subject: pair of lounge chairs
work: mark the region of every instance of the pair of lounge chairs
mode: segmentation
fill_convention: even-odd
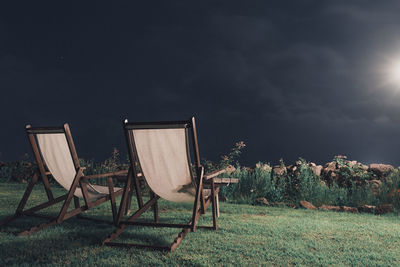
[[[31,234],[54,224],[59,224],[68,219],[75,216],[86,219],[91,219],[80,214],[85,211],[110,200],[112,215],[112,223],[116,228],[114,232],[103,241],[103,245],[144,247],[172,251],[177,247],[188,232],[196,230],[198,219],[212,203],[213,230],[217,229],[217,219],[219,215],[218,192],[220,186],[238,182],[233,178],[217,178],[226,170],[221,170],[205,175],[200,161],[196,129],[195,118],[184,121],[137,123],[129,123],[125,120],[123,125],[129,153],[130,165],[129,169],[110,173],[94,175],[84,175],[84,168],[80,166],[77,154],[68,124],[61,127],[48,127],[36,128],[26,125],[26,130],[39,169],[33,176],[13,216],[8,217],[0,222],[0,226],[7,224],[22,216],[34,216],[49,219],[47,221],[17,234],[22,236]],[[148,245],[113,242],[129,225],[182,228],[182,230],[169,246],[154,246]],[[159,222],[157,201],[160,197],[173,202],[193,202],[193,208],[190,221],[186,224],[163,223]],[[34,207],[24,210],[25,205],[40,177],[42,181],[47,195],[48,201]],[[54,180],[69,192],[61,196],[54,198],[49,181],[48,176],[53,176]],[[56,217],[47,216],[36,212],[60,202],[64,202],[61,209]],[[154,214],[154,222],[140,222],[136,221],[143,213],[152,207]],[[149,186],[150,198],[147,202],[143,203],[141,188],[141,179]],[[129,218],[125,219],[135,190],[138,208]],[[114,187],[112,177],[126,177],[124,188]],[[102,186],[90,183],[88,179],[97,179],[106,177],[108,186]],[[194,160],[194,166],[191,160],[190,138],[192,142]],[[118,211],[116,205],[116,197],[122,195]],[[74,208],[69,210],[72,199],[74,200]],[[84,199],[84,205],[80,206],[80,199]]]

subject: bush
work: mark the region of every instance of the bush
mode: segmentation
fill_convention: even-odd
[[[366,171],[361,164],[355,164],[347,160],[342,156],[338,156],[333,159],[337,166],[336,172],[338,179],[325,181],[323,176],[318,176],[314,173],[310,163],[301,158],[290,168],[286,168],[284,161],[280,159],[280,167],[287,170],[279,175],[274,172],[270,164],[260,162],[253,168],[241,167],[237,161],[245,145],[243,142],[237,142],[228,155],[222,156],[220,162],[202,161],[207,172],[225,168],[232,164],[236,164],[236,170],[230,175],[224,174],[222,175],[238,178],[239,182],[226,187],[220,187],[220,197],[238,203],[257,203],[257,198],[265,197],[269,202],[278,202],[297,203],[301,200],[306,200],[317,206],[324,204],[342,206],[351,206],[392,204],[400,210],[400,169],[395,169],[388,176],[381,180],[382,184],[377,188],[371,190],[370,180],[379,179],[374,173]],[[7,182],[11,181],[22,182],[29,181],[37,167],[34,162],[33,164],[26,153],[20,160],[0,165],[0,180]],[[120,160],[119,152],[115,147],[109,159],[97,164],[94,160],[79,159],[81,166],[86,167],[85,174],[87,175],[118,171],[129,168],[129,160],[124,162]],[[106,178],[96,179],[96,183],[106,185]],[[114,185],[120,186],[117,180]]]

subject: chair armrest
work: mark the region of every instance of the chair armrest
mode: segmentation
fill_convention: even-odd
[[[238,183],[239,181],[239,179],[237,178],[213,178],[214,182],[215,185],[217,186],[221,186],[228,185],[232,183]],[[208,180],[204,182],[207,184],[211,184],[211,182],[212,181]]]
[[[84,178],[88,179],[103,178],[113,176],[123,176],[128,174],[128,170],[120,170],[122,171],[118,171],[109,173],[99,174],[89,175],[85,175]]]
[[[207,180],[217,176],[221,174],[226,172],[226,169],[221,169],[223,170],[217,170],[208,174],[204,175],[203,178],[205,180]]]

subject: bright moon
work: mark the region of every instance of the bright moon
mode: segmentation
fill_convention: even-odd
[[[387,83],[390,83],[391,85],[400,86],[400,58],[398,61],[394,62],[392,60],[388,66],[386,72],[387,79]]]

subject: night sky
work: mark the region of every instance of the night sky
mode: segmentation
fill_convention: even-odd
[[[126,155],[126,146],[122,129],[122,120],[127,118],[131,121],[180,120],[195,116],[197,121],[201,157],[214,160],[229,152],[234,143],[243,140],[247,145],[240,160],[243,165],[253,165],[259,161],[275,163],[281,158],[292,164],[299,156],[322,165],[338,154],[366,163],[379,162],[400,165],[400,1],[320,1],[131,1],[117,4],[113,0],[106,3],[82,1],[75,5],[68,2],[54,1],[44,4],[37,1],[15,2],[13,6],[0,4],[0,96],[1,102],[0,161],[14,160],[31,151],[24,130],[26,124],[37,126],[53,126],[69,122],[79,156],[88,159],[105,160],[115,146]],[[395,63],[399,66],[398,78],[392,76]]]

